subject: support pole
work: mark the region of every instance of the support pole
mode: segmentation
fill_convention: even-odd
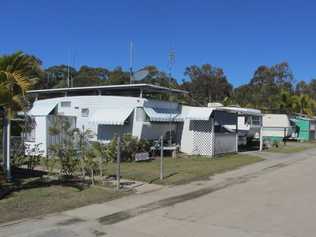
[[[120,178],[121,174],[120,169],[120,162],[121,158],[120,149],[120,136],[118,136],[117,139],[117,169],[116,176],[117,186],[116,188],[118,192],[120,189]]]
[[[259,151],[262,151],[263,149],[263,127],[262,124],[260,128],[259,143],[260,143],[259,146]]]
[[[163,180],[164,176],[164,172],[163,157],[163,136],[161,136],[160,141],[161,142],[160,147],[160,180]]]
[[[3,171],[5,175],[6,171],[6,161],[7,157],[6,153],[7,155],[6,148],[7,144],[6,139],[7,141],[7,134],[6,136],[7,130],[7,122],[5,117],[3,118],[3,122],[2,139],[2,150],[3,148],[2,152],[3,158],[2,156],[3,160]]]
[[[236,151],[238,154],[238,144],[239,140],[238,131],[238,114],[237,114],[236,129]]]
[[[6,175],[8,180],[11,180],[11,170],[10,157],[11,159],[10,154],[11,154],[10,149],[10,132],[11,128],[10,128],[11,123],[10,119],[7,119],[7,125],[6,129],[7,127],[6,138]]]

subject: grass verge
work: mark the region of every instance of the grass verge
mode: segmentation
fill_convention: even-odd
[[[34,185],[28,188],[23,188],[18,191],[14,192],[0,200],[0,223],[16,220],[24,218],[34,217],[42,215],[66,210],[79,207],[90,204],[105,202],[126,195],[126,193],[120,193],[98,187],[97,186],[93,187],[80,188],[75,186],[67,185],[51,185],[38,183],[37,187]]]
[[[283,143],[281,144],[277,147],[273,147],[268,149],[267,151],[269,152],[282,153],[286,153],[286,154],[302,152],[302,151],[313,148],[316,148],[316,144],[314,143],[306,142],[302,143],[298,142],[288,142],[285,146]]]
[[[121,163],[121,173],[123,178],[133,180],[143,181],[148,183],[152,183],[168,185],[174,185],[183,184],[199,180],[205,180],[215,174],[220,173],[238,168],[242,166],[251,164],[263,160],[261,158],[254,156],[239,154],[233,154],[231,155],[227,155],[211,159],[207,157],[195,156],[182,156],[179,158],[174,159],[169,157],[164,160],[165,174],[166,178],[162,181],[159,179],[160,171],[160,161],[159,159],[146,162],[141,162]],[[108,166],[107,173],[115,174],[116,164],[109,164]]]

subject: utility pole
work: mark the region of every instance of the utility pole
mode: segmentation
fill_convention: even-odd
[[[171,89],[172,71],[173,66],[175,62],[175,51],[171,49],[170,50],[168,56],[168,69],[169,73],[168,78],[169,89]],[[170,112],[169,130],[169,145],[171,148],[172,142],[172,113]],[[169,100],[171,103],[171,93],[169,90]]]
[[[130,45],[129,47],[130,53],[129,51],[130,57],[130,66],[129,64],[130,68],[130,84],[134,83],[133,82],[133,64],[134,54],[133,49],[134,51],[133,46],[133,41],[130,41]]]
[[[160,141],[161,142],[160,147],[160,180],[163,180],[164,176],[164,171],[163,156],[163,150],[164,152],[163,145],[163,136],[161,136]]]

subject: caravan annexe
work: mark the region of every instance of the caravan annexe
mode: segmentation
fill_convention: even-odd
[[[46,156],[50,145],[56,142],[50,135],[48,131],[54,121],[56,116],[62,116],[67,118],[71,122],[73,127],[80,128],[84,127],[93,131],[94,137],[92,140],[103,142],[107,142],[111,140],[115,134],[121,134],[128,133],[138,138],[153,140],[158,140],[162,135],[166,135],[170,130],[175,134],[176,142],[181,151],[192,154],[213,156],[217,154],[237,151],[238,139],[234,133],[224,128],[224,124],[237,125],[236,112],[232,111],[224,111],[220,108],[197,107],[183,106],[174,102],[156,100],[144,98],[144,95],[152,93],[181,93],[181,90],[171,90],[167,88],[144,84],[113,86],[106,87],[68,88],[33,91],[28,92],[38,98],[41,96],[54,98],[36,100],[28,114],[35,120],[35,126],[32,135],[27,143],[32,146],[38,143]],[[203,110],[200,117],[193,117],[200,111]],[[136,96],[138,92],[138,97],[126,96],[131,93]],[[97,90],[100,95],[94,95]],[[123,94],[124,96],[117,95],[117,93]],[[189,134],[193,136],[188,139]],[[208,147],[206,149],[198,146]],[[187,150],[189,146],[193,149]],[[108,95],[112,93],[116,95]]]
[[[238,130],[239,140],[238,145],[247,145],[248,141],[255,140],[259,140],[262,126],[262,117],[263,115],[261,111],[257,109],[247,108],[228,106],[223,106],[222,109],[224,110],[236,112],[238,116],[238,127],[237,125]],[[226,125],[225,127],[228,129],[235,130],[235,127],[232,125]],[[212,107],[212,103],[209,103],[208,107]]]

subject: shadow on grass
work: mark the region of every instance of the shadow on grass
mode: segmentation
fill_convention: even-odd
[[[258,151],[260,149],[260,145],[259,141],[248,141],[247,145],[239,145],[238,148],[238,152],[256,151]]]
[[[81,179],[76,177],[66,177],[62,179],[56,179],[52,180],[42,177],[47,174],[47,172],[18,168],[12,168],[12,176],[14,177],[11,182],[5,184],[0,187],[0,200],[9,197],[12,193],[30,189],[40,188],[54,186],[58,185],[66,187],[70,187],[78,189],[80,192],[90,185]]]
[[[165,176],[164,175],[164,179],[166,179],[178,174],[178,172],[173,172],[175,173],[171,173]],[[149,181],[150,184],[160,180],[160,177],[153,179]]]

